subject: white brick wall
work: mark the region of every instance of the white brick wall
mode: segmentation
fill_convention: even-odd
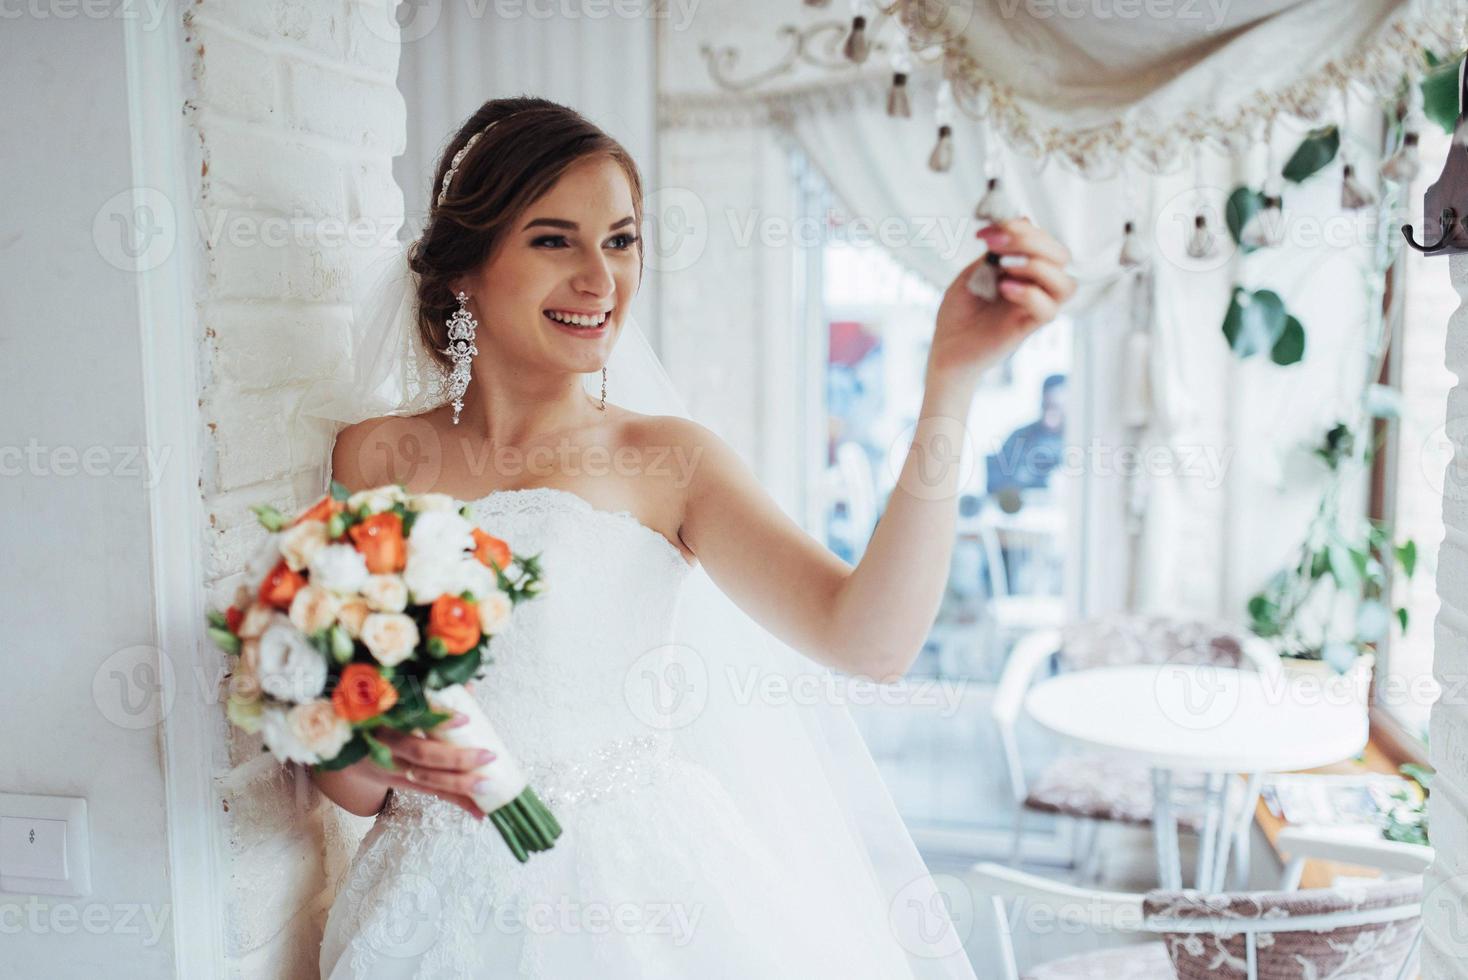
[[[1449,396],[1446,426],[1455,451],[1445,475],[1443,513],[1445,530],[1436,579],[1441,608],[1435,626],[1435,673],[1445,693],[1430,713],[1429,760],[1437,772],[1429,802],[1429,818],[1437,859],[1427,875],[1424,908],[1423,976],[1430,979],[1468,977],[1468,701],[1461,686],[1468,673],[1468,455],[1462,448],[1468,440],[1468,388],[1461,379],[1468,377],[1468,305],[1460,306],[1449,321],[1445,364],[1460,380]],[[1460,296],[1468,300],[1468,255],[1448,258],[1453,285]]]
[[[185,110],[192,130],[199,193],[191,206],[198,223],[201,404],[209,435],[201,484],[208,515],[208,577],[215,603],[227,602],[239,581],[239,570],[262,540],[249,506],[263,501],[294,507],[289,437],[298,439],[297,469],[320,460],[322,433],[289,432],[291,408],[310,382],[334,373],[349,332],[352,279],[374,248],[351,244],[345,230],[370,228],[374,241],[390,243],[403,217],[403,197],[392,179],[392,157],[404,150],[406,110],[395,83],[399,46],[385,36],[381,0],[200,0],[185,15],[194,84]],[[321,929],[332,888],[369,820],[353,819],[315,791],[303,773],[282,767],[260,751],[259,740],[230,730],[221,717],[218,733],[228,765],[217,781],[229,869],[225,932],[231,976],[270,978],[315,976]]]

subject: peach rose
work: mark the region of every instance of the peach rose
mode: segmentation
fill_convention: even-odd
[[[349,663],[343,670],[337,686],[332,695],[332,702],[336,713],[349,722],[364,721],[391,709],[398,699],[397,691],[375,666],[362,663]]]
[[[492,536],[477,527],[472,529],[474,544],[474,557],[486,565],[502,572],[508,565],[511,559],[511,551],[507,542]]]
[[[342,601],[336,595],[318,586],[308,584],[297,592],[290,606],[289,615],[292,624],[303,633],[309,636],[329,627],[335,622]]]
[[[326,524],[319,521],[312,520],[296,523],[281,533],[278,547],[289,568],[298,572],[306,568],[315,553],[330,543]]]
[[[492,636],[503,630],[508,624],[513,608],[513,602],[505,592],[496,590],[480,598],[478,603],[481,628],[484,633]]]
[[[430,608],[428,628],[429,637],[441,639],[448,654],[463,654],[477,645],[482,637],[477,604],[447,593],[436,598]]]
[[[307,584],[305,577],[289,568],[286,562],[283,558],[274,566],[261,583],[259,594],[262,602],[277,609],[289,610],[296,593]]]
[[[359,598],[352,598],[342,603],[337,612],[337,618],[350,637],[354,639],[359,638],[363,624],[366,618],[372,611],[368,603]]]
[[[349,528],[348,532],[355,546],[365,559],[369,572],[379,574],[400,571],[406,565],[407,553],[401,516],[391,511],[372,515]]]
[[[411,617],[401,613],[371,613],[365,619],[361,628],[361,640],[375,659],[386,666],[394,666],[410,656],[419,643],[420,637],[417,624]]]
[[[351,727],[344,718],[338,715],[332,702],[322,699],[318,699],[291,708],[288,717],[289,723],[299,743],[324,761],[334,758],[352,737]]]

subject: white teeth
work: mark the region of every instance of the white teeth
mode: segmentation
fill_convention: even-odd
[[[567,314],[554,311],[547,311],[545,315],[554,320],[571,325],[585,327],[595,327],[604,323],[607,317],[606,313],[590,316]]]

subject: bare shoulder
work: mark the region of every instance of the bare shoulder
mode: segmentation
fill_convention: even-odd
[[[332,451],[332,478],[351,490],[370,488],[401,480],[400,449],[406,442],[422,443],[424,435],[434,430],[433,411],[414,416],[386,416],[368,419],[346,426],[338,432]]]
[[[646,457],[648,465],[673,475],[687,497],[744,478],[750,472],[741,458],[725,440],[707,426],[686,417],[665,415],[643,415],[628,412],[623,443],[636,447]]]

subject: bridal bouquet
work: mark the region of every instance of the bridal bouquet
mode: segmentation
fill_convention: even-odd
[[[207,614],[211,640],[236,659],[227,706],[229,721],[246,731],[262,733],[266,749],[278,758],[335,771],[368,756],[385,769],[396,770],[389,748],[371,734],[379,725],[492,751],[497,758],[478,773],[492,788],[473,799],[495,825],[518,860],[551,847],[562,829],[531,788],[464,684],[485,674],[491,637],[504,629],[516,605],[541,593],[539,557],[513,554],[506,543],[470,523],[467,509],[446,494],[409,494],[398,484],[352,493],[333,480],[328,495],[291,520],[267,505],[252,508],[271,537],[248,569],[249,578],[228,610]],[[440,727],[458,710],[470,721],[455,728]]]

